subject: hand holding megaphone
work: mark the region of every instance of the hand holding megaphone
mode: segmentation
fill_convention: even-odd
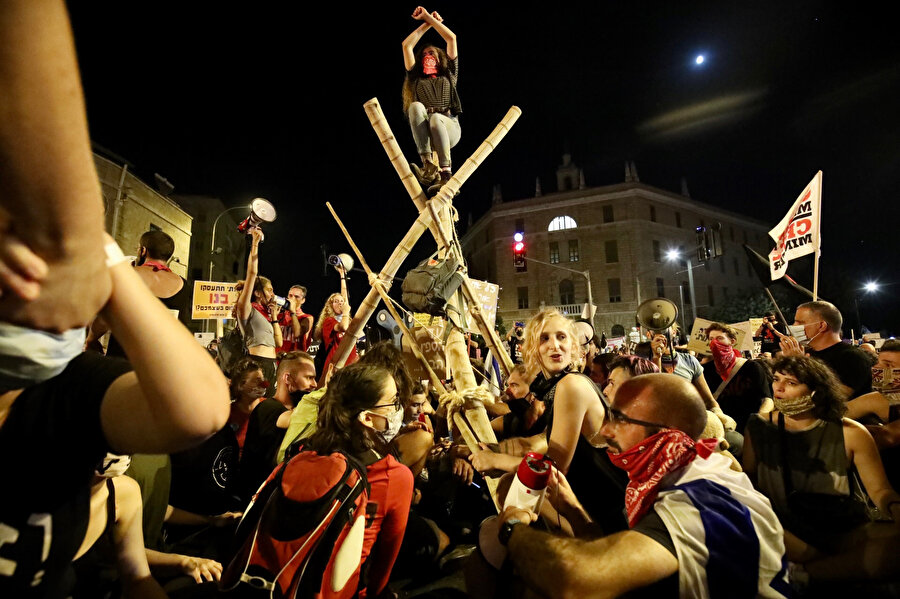
[[[343,277],[354,267],[354,259],[349,255],[344,253],[329,256],[328,261]]]
[[[255,230],[259,231],[261,236],[259,242],[264,238],[259,228],[262,223],[269,223],[274,221],[277,215],[273,205],[263,198],[255,198],[250,205],[250,215],[241,222],[237,228],[238,232],[250,234]]]

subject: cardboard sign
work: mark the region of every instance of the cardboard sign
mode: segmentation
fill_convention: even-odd
[[[447,325],[447,321],[444,318],[424,313],[413,313],[413,317],[417,326],[421,327],[428,330],[436,340],[443,341]]]
[[[240,294],[235,290],[236,282],[217,282],[195,281],[193,293],[192,319],[226,319],[232,317],[232,310]]]
[[[625,345],[626,341],[626,337],[625,336],[606,338],[607,348],[617,349]]]
[[[700,354],[711,355],[706,329],[713,321],[697,318],[694,323],[687,346],[688,350]],[[748,321],[728,325],[736,329],[738,333],[734,347],[741,351],[753,351],[753,340],[750,321]]]
[[[443,345],[440,341],[441,337],[432,338],[430,331],[419,325],[415,325],[410,332],[417,342],[422,353],[429,365],[439,378],[447,379],[447,369],[446,358]],[[401,344],[403,359],[410,375],[415,380],[430,379],[426,369],[416,357],[411,348],[409,339],[404,334]]]
[[[492,283],[473,279],[469,280],[472,290],[480,305],[480,307],[489,330],[493,330],[495,325],[499,290],[499,285]],[[467,322],[466,331],[481,334],[472,318],[467,318]]]

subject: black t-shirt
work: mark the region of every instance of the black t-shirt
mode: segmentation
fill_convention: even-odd
[[[169,503],[173,506],[191,512],[206,515],[214,515],[242,508],[236,497],[237,493],[239,456],[239,446],[234,432],[230,425],[226,426],[199,446],[171,455],[172,465],[172,477]]]
[[[71,581],[71,563],[85,536],[89,515],[90,484],[96,467],[110,449],[100,426],[100,407],[106,391],[116,379],[131,369],[127,362],[88,352],[77,356],[59,376],[25,389],[14,402],[6,420],[0,428],[0,478],[5,486],[0,495],[0,598],[52,598],[69,596]]]
[[[288,409],[276,399],[264,399],[250,413],[242,455],[240,461],[240,496],[243,503],[248,502],[275,467],[276,456],[287,430],[276,427],[277,418]]]
[[[724,412],[735,420],[737,424],[737,431],[742,433],[751,414],[758,412],[764,398],[772,397],[771,381],[766,367],[757,360],[748,360],[741,367],[718,397],[717,401]],[[716,392],[723,380],[716,370],[714,362],[710,362],[704,365],[704,377],[712,393]]]
[[[660,517],[654,510],[650,509],[635,526],[632,530],[649,537],[661,545],[677,558],[676,550],[671,536]],[[645,598],[674,598],[679,596],[679,582],[678,573],[676,572],[671,575],[646,587],[632,591],[624,596],[632,599]]]
[[[818,351],[812,349],[808,350],[809,355],[819,359],[831,368],[836,374],[841,382],[852,389],[851,399],[872,391],[871,361],[865,352],[844,342],[839,342],[829,347]]]

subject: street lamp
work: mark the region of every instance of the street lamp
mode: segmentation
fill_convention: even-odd
[[[687,267],[689,286],[690,301],[692,316],[692,321],[696,321],[696,302],[697,300],[695,292],[692,270],[692,265],[690,255],[684,258]],[[677,262],[681,257],[681,251],[673,248],[668,250],[666,253],[667,260]]]
[[[875,292],[879,290],[879,286],[877,282],[870,281],[870,282],[865,283],[864,288],[864,290],[868,293],[870,293]]]

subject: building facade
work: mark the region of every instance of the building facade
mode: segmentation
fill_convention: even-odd
[[[588,279],[596,308],[595,323],[597,331],[613,337],[625,334],[635,323],[635,310],[642,300],[663,296],[675,302],[688,327],[691,323],[692,306],[700,318],[730,296],[757,290],[759,285],[741,244],[745,243],[765,256],[770,244],[766,233],[770,227],[759,221],[693,200],[685,194],[678,194],[639,182],[634,164],[626,165],[626,182],[588,189],[579,170],[565,158],[558,174],[558,185],[563,191],[504,203],[496,191],[492,208],[469,228],[461,241],[471,276],[500,284],[498,313],[506,322],[523,321],[543,307],[553,306],[573,317],[580,316],[588,295]],[[714,226],[721,222],[720,236],[725,254],[702,265],[697,259],[696,226]],[[522,232],[526,246],[526,265],[524,269],[514,266],[513,235]],[[687,266],[690,257],[696,298],[690,295]],[[673,250],[681,252],[678,259],[666,258]]]

